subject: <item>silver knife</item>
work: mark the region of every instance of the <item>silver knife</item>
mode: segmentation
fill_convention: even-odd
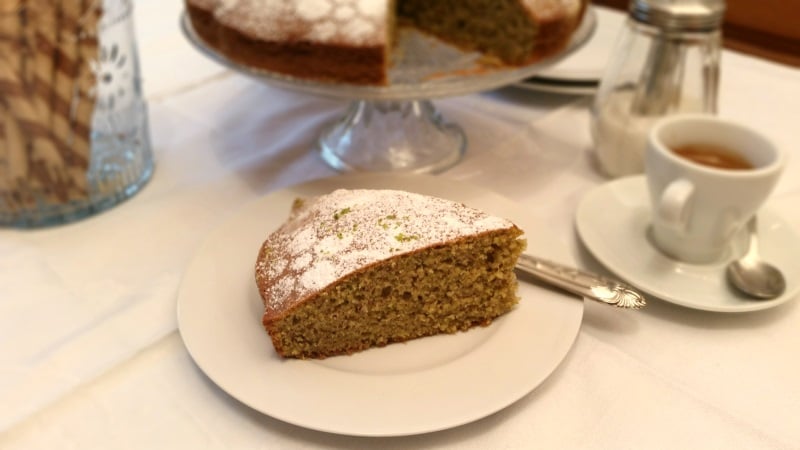
[[[524,253],[518,260],[516,267],[520,271],[546,283],[580,296],[592,299],[621,308],[634,309],[639,309],[647,305],[644,296],[632,287],[622,282],[614,280],[589,272],[532,256]]]

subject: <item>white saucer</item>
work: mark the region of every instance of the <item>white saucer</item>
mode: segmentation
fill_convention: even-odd
[[[796,297],[800,289],[800,267],[796,259],[800,251],[800,238],[792,227],[767,208],[759,213],[759,247],[765,259],[782,269],[787,280],[787,289],[781,297],[766,301],[751,300],[733,290],[725,279],[724,268],[727,262],[742,251],[745,240],[744,233],[735,239],[727,256],[719,262],[701,265],[678,262],[664,255],[653,247],[649,239],[650,203],[644,176],[631,176],[612,181],[592,190],[581,201],[576,212],[576,224],[581,240],[598,261],[618,276],[651,296],[689,308],[720,312],[745,312],[772,308]]]

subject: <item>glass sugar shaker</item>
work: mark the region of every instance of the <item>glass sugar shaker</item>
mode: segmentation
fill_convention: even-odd
[[[682,112],[690,112],[715,114],[717,109],[721,39],[721,27],[725,6],[724,0],[630,0],[628,19],[621,31],[596,95],[592,109],[591,131],[595,146],[595,154],[600,170],[612,178],[639,173],[644,169],[643,156],[649,129],[655,121],[666,115]]]
[[[132,196],[150,179],[154,164],[149,139],[146,104],[142,94],[132,11],[133,0],[78,0],[24,1],[0,2],[0,37],[8,37],[0,40],[0,225],[25,228],[60,224],[80,219],[107,209]]]

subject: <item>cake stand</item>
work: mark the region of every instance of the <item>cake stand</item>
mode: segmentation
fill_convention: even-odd
[[[465,134],[457,124],[445,121],[430,99],[469,94],[493,89],[518,82],[553,64],[585,43],[594,31],[596,20],[595,11],[589,6],[579,28],[563,51],[545,60],[521,67],[500,67],[478,54],[461,51],[415,30],[400,30],[395,59],[389,73],[389,83],[385,86],[365,86],[301,79],[244,65],[231,60],[208,45],[196,34],[186,14],[181,19],[182,28],[189,41],[202,53],[231,69],[277,87],[308,93],[352,100],[344,115],[324,128],[317,139],[317,150],[328,165],[339,171],[434,173],[453,167],[462,157],[467,145]]]

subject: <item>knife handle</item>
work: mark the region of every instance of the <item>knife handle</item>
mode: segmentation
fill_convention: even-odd
[[[639,309],[647,305],[644,296],[632,287],[619,281],[610,279],[597,274],[528,255],[523,253],[518,260],[516,268],[521,271],[541,281],[580,296],[593,299],[607,304],[629,309]]]

